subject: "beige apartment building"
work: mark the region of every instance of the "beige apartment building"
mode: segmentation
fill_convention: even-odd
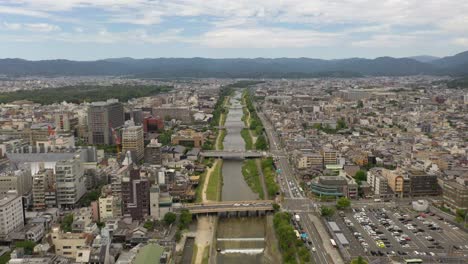
[[[93,235],[84,233],[65,233],[61,231],[59,227],[53,227],[51,235],[52,239],[52,243],[55,248],[55,254],[61,256],[69,258],[76,259],[77,255],[77,251],[81,248],[85,247],[90,245],[93,239]]]
[[[125,153],[128,151],[134,151],[138,160],[139,161],[143,160],[144,156],[144,134],[143,127],[141,126],[128,126],[130,127],[126,127],[123,129],[122,138],[122,152]]]

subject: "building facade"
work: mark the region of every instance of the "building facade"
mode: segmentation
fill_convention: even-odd
[[[150,204],[149,206],[150,198],[150,181],[146,178],[140,178],[140,172],[137,168],[130,171],[129,175],[122,178],[122,215],[130,215],[133,219],[140,220],[144,219],[146,216],[150,215]]]
[[[23,206],[22,197],[18,195],[15,191],[12,191],[0,196],[0,237],[4,237],[10,233],[18,228],[24,227],[24,211]]]
[[[57,205],[60,207],[73,208],[80,198],[85,194],[86,190],[86,179],[82,165],[79,159],[76,157],[71,159],[62,161],[58,161],[55,166],[56,177],[56,185]]]
[[[144,156],[144,134],[142,126],[128,126],[130,127],[126,127],[123,129],[122,138],[122,152],[125,153],[128,151],[133,151],[136,155],[137,161],[139,161],[143,160]]]
[[[107,145],[116,144],[112,134],[111,128],[114,129],[123,126],[124,122],[124,112],[122,103],[119,103],[118,100],[112,99],[105,102],[95,102],[90,105],[88,109],[88,144],[102,144]]]

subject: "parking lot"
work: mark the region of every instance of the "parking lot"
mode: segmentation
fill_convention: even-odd
[[[468,233],[447,222],[441,217],[433,213],[423,214],[418,213],[407,207],[400,207],[396,208],[389,206],[379,206],[376,204],[353,209],[352,211],[340,212],[334,219],[336,223],[348,240],[350,245],[345,248],[345,253],[352,257],[359,256],[366,256],[371,260],[375,258],[386,257],[391,257],[400,259],[405,258],[417,258],[438,260],[449,257],[458,258],[468,258]]]

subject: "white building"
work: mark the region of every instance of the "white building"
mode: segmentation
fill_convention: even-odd
[[[83,168],[78,156],[72,159],[63,161],[58,161],[55,166],[56,180],[56,185],[57,205],[60,207],[73,207],[78,201],[86,192],[85,179]]]
[[[11,171],[0,174],[0,195],[4,195],[11,191],[16,191],[19,196],[22,196],[26,194],[31,192],[32,185],[32,181],[31,172],[27,170],[22,169],[22,170]]]
[[[23,205],[22,201],[22,197],[18,195],[15,191],[6,193],[6,195],[0,195],[0,237],[3,237],[7,235],[11,232],[18,228],[24,227]]]

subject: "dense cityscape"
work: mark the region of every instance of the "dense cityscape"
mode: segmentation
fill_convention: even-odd
[[[165,87],[152,95],[120,101],[109,92],[107,101],[94,101],[102,97],[75,98],[78,103],[58,102],[51,104],[35,103],[36,97],[1,104],[1,153],[0,195],[2,257],[11,263],[148,263],[157,259],[158,263],[237,263],[240,257],[247,263],[346,263],[357,260],[375,263],[400,263],[406,259],[415,258],[430,262],[461,263],[468,257],[467,209],[468,205],[467,117],[468,95],[465,90],[447,88],[447,78],[427,76],[395,77],[238,80],[223,79],[163,80],[158,81],[114,78],[44,78],[1,82],[3,91],[21,91],[31,83],[30,89],[53,92],[64,84],[111,87],[126,86]]]

